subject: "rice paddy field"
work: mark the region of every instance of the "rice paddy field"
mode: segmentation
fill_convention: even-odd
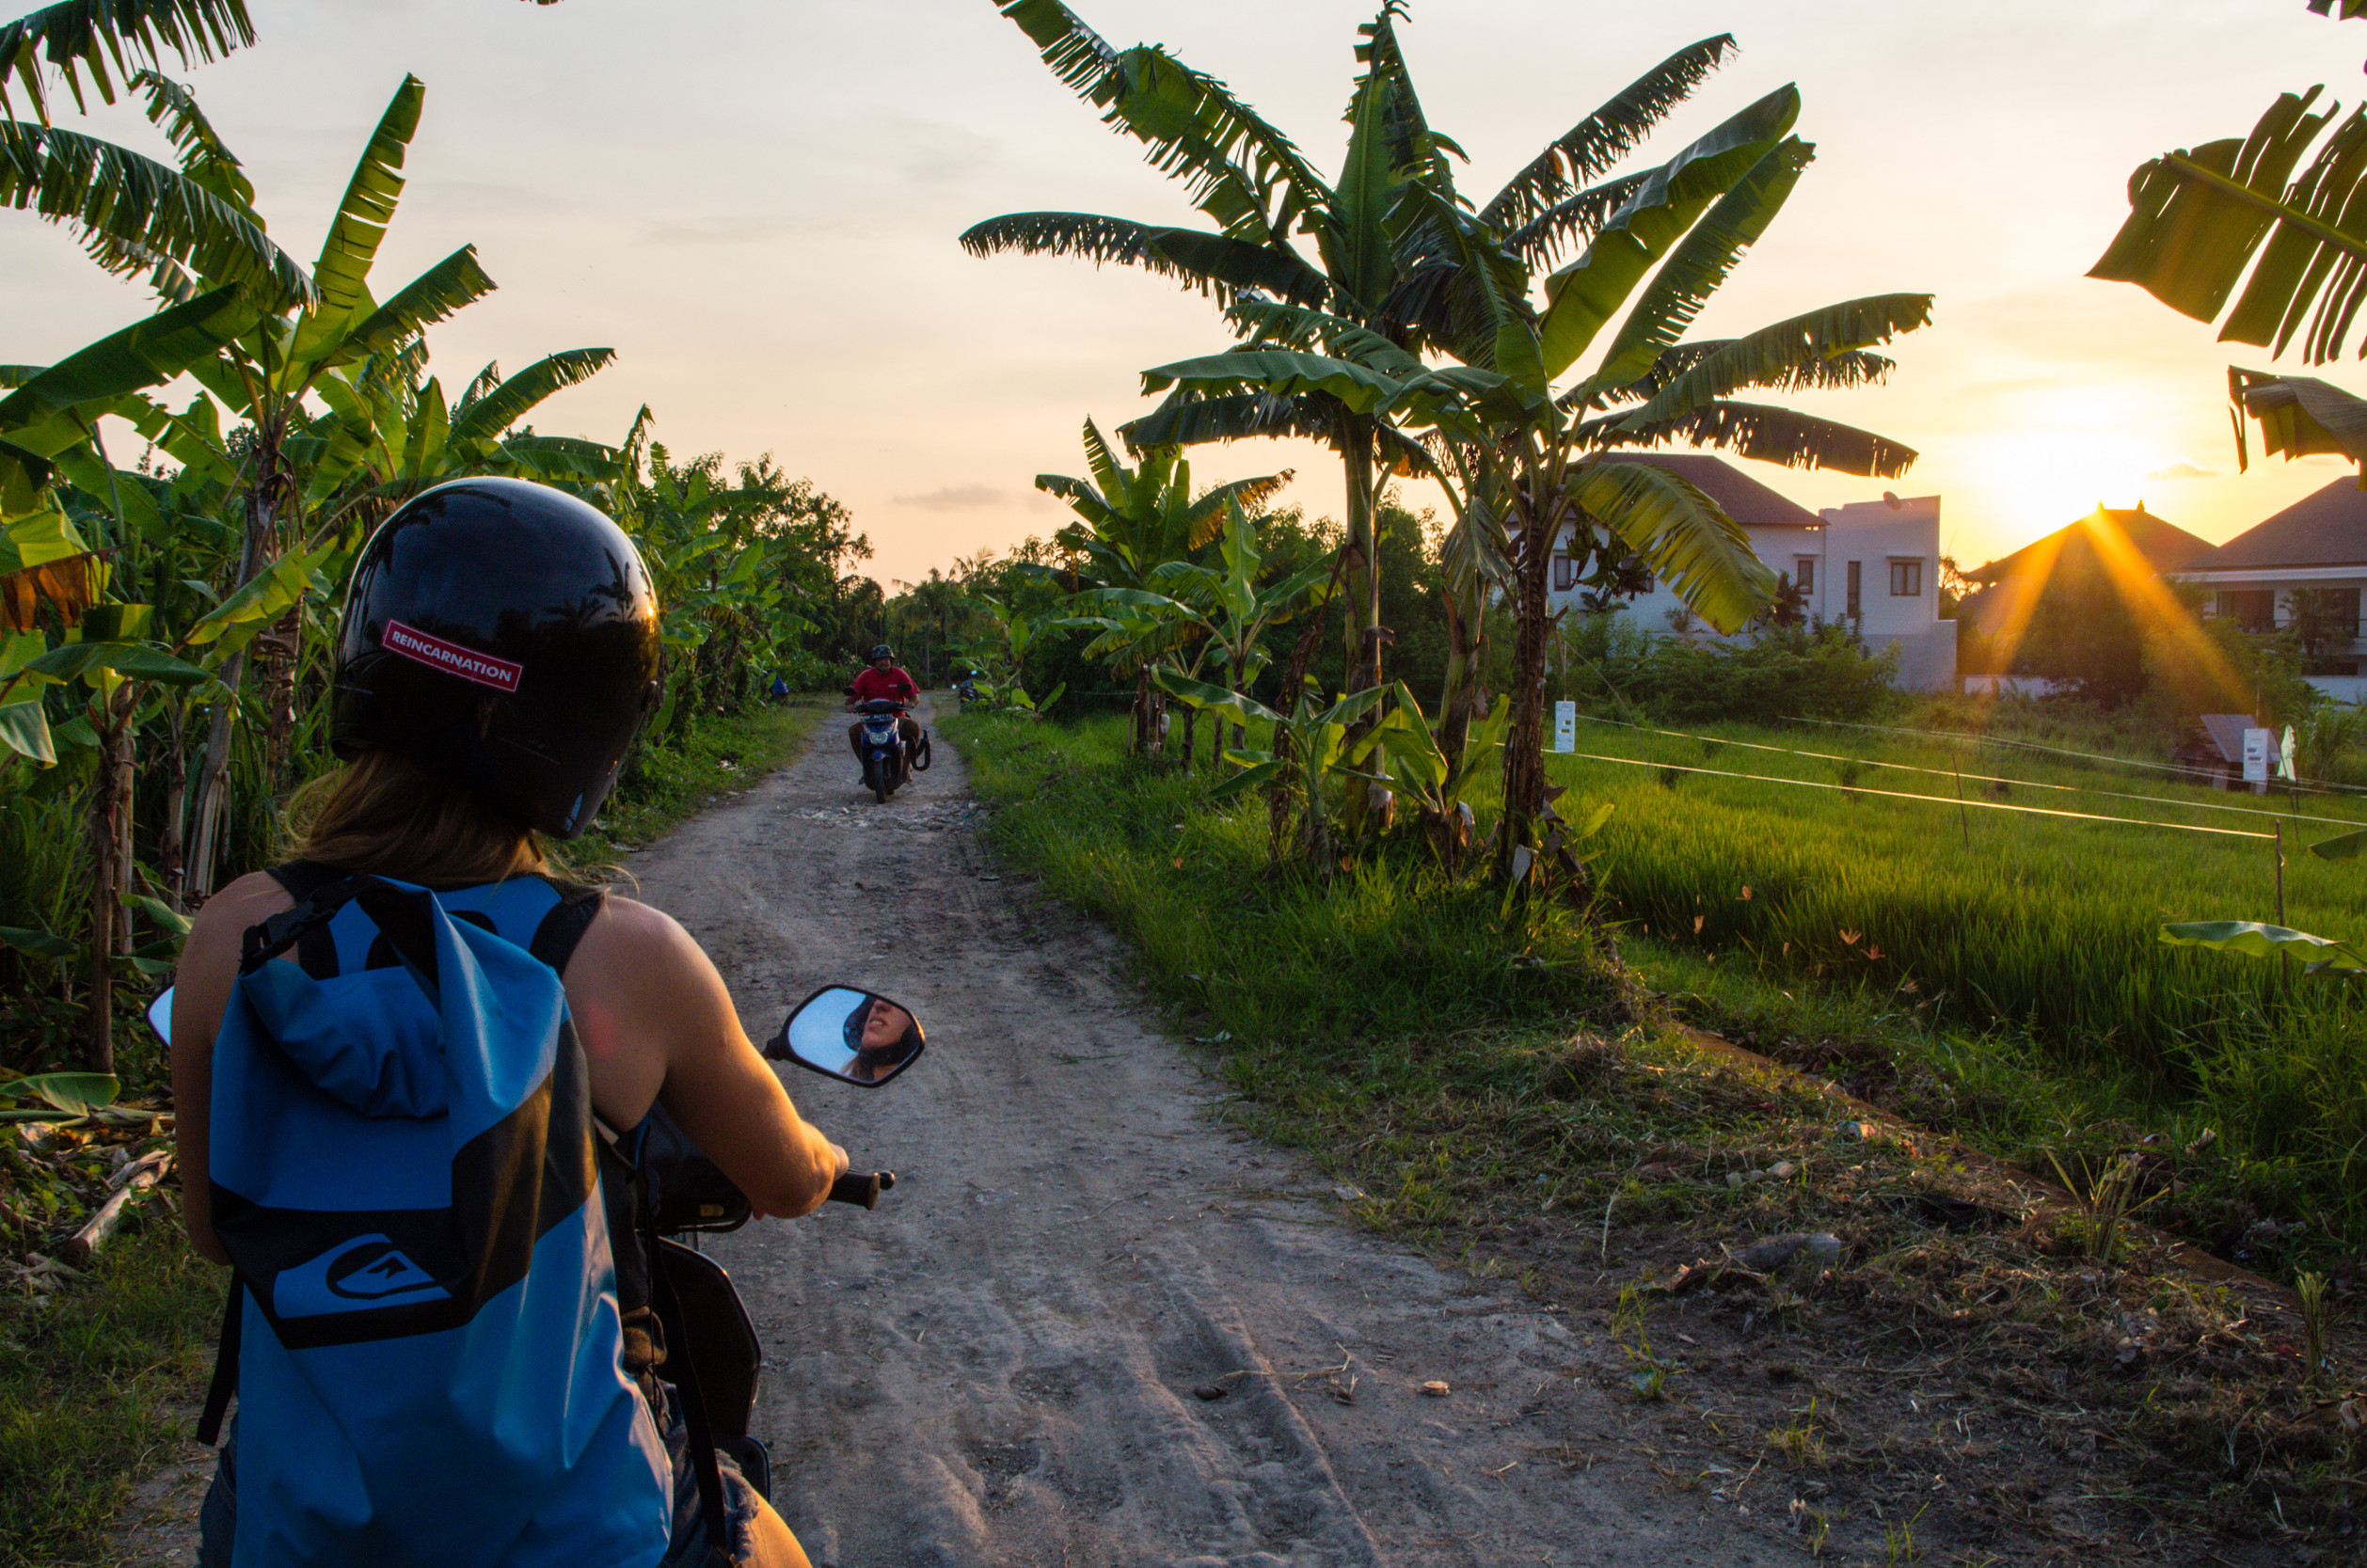
[[[2141,767],[1948,736],[1840,726],[1652,728],[1582,720],[1574,754],[1553,758],[1552,773],[1576,800],[1617,806],[1593,850],[1610,905],[1633,929],[1785,982],[1872,994],[1898,1013],[2019,1036],[2053,1071],[2114,1079],[2184,1145],[2210,1132],[2248,1183],[2311,1195],[2328,1227],[2359,1233],[2361,1150],[2367,1150],[2367,1016],[2355,985],[2266,961],[2162,943],[2160,927],[2178,920],[2278,920],[2279,834],[2283,847],[2283,924],[2337,939],[2367,934],[2367,863],[2320,860],[2305,847],[2367,825],[2367,800],[2337,791],[2267,796],[2223,792]]]

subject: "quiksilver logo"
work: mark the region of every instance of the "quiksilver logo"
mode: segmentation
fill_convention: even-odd
[[[522,674],[522,665],[473,651],[389,619],[380,640],[387,650],[412,660],[476,683],[506,692],[516,691]]]
[[[282,1319],[357,1310],[365,1307],[449,1299],[449,1292],[383,1234],[373,1233],[346,1240],[306,1262],[281,1272],[273,1284],[273,1309]]]

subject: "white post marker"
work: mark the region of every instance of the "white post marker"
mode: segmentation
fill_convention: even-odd
[[[1554,714],[1554,750],[1559,752],[1573,752],[1575,749],[1576,705],[1574,701],[1556,701]]]
[[[2264,784],[2268,780],[2271,732],[2264,728],[2247,728],[2244,732],[2243,751],[2244,779],[2247,783]]]
[[[2280,776],[2289,781],[2296,780],[2296,738],[2295,729],[2289,724],[2283,731],[2280,751]]]

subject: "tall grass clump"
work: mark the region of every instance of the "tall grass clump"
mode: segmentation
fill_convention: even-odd
[[[993,833],[996,847],[1137,943],[1144,978],[1164,1000],[1205,1018],[1205,1034],[1325,1043],[1617,1012],[1622,1006],[1613,971],[1597,953],[1582,912],[1560,902],[1510,900],[1479,879],[1449,880],[1416,849],[1354,858],[1327,879],[1295,871],[1269,875],[1265,806],[1257,799],[1211,806],[1205,779],[1127,757],[1122,719],[1108,717],[1060,727],[1001,715],[954,719],[945,728],[964,745],[977,788],[999,806]]]

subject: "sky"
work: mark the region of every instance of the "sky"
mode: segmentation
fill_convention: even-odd
[[[309,262],[370,129],[407,71],[429,87],[402,203],[372,277],[380,297],[466,242],[502,288],[430,333],[435,370],[455,387],[489,359],[514,370],[560,348],[612,345],[619,362],[536,411],[537,429],[618,441],[643,403],[675,452],[771,457],[849,505],[890,583],[1057,528],[1067,513],[1031,485],[1036,473],[1084,473],[1080,422],[1112,426],[1147,410],[1137,372],[1229,341],[1211,304],[1149,274],[1048,258],[972,259],[955,242],[970,224],[1009,212],[1058,208],[1191,224],[1184,196],[1055,78],[991,0],[249,0],[258,46],[181,73],[248,170],[275,238]],[[1402,35],[1429,118],[1470,154],[1458,183],[1481,200],[1555,136],[1676,48],[1724,30],[1741,49],[1638,153],[1648,167],[1783,82],[1799,83],[1817,159],[1784,212],[1696,323],[1695,336],[1728,336],[1851,296],[1904,291],[1937,295],[1932,325],[1897,342],[1886,386],[1787,401],[1906,443],[1923,455],[1903,478],[1884,481],[1740,464],[1809,508],[1898,494],[1941,496],[1943,547],[1970,567],[2108,504],[2147,510],[2217,542],[2346,473],[2332,458],[2237,467],[2225,401],[2226,366],[2272,364],[2128,286],[2083,277],[2121,222],[2130,170],[2164,150],[2246,133],[2280,92],[2323,83],[2348,106],[2366,90],[2367,28],[2312,17],[2298,0],[1988,0],[1970,8],[1862,0],[1415,0]],[[1073,0],[1073,9],[1116,45],[1155,40],[1233,87],[1329,174],[1341,159],[1356,30],[1374,0]],[[99,272],[61,229],[0,212],[0,362],[45,363],[145,312],[145,288]],[[1268,442],[1198,450],[1197,483],[1292,468],[1286,500],[1338,515],[1338,465],[1314,446]],[[61,122],[161,153],[164,139],[132,108],[71,115]],[[2316,372],[2357,390],[2367,379],[2348,362]],[[1408,484],[1407,505],[1443,506],[1434,486]]]

